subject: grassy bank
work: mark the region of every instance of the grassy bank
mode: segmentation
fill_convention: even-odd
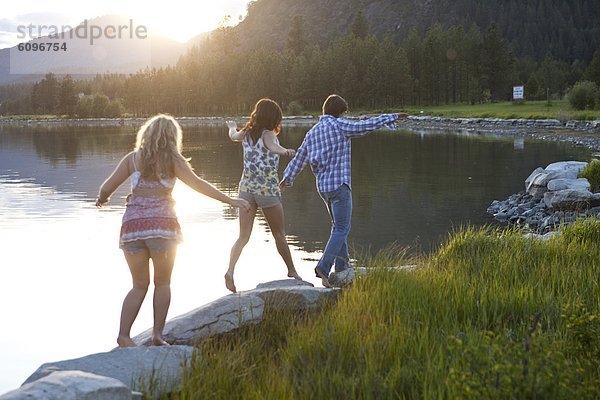
[[[508,398],[579,399],[598,399],[600,388],[600,221],[591,221],[567,227],[563,234],[546,242],[524,239],[519,232],[467,229],[452,235],[438,252],[418,261],[420,268],[413,271],[390,271],[387,267],[404,263],[401,252],[389,250],[363,261],[373,271],[343,292],[339,301],[317,316],[284,313],[270,318],[259,326],[246,329],[233,335],[204,342],[184,381],[184,389],[177,398],[255,399],[378,398],[434,399],[441,398],[502,399]]]
[[[579,111],[573,110],[568,101],[564,100],[552,101],[549,106],[546,101],[527,101],[523,104],[514,104],[511,102],[502,102],[471,105],[465,104],[456,104],[436,106],[425,106],[421,108],[411,108],[406,111],[412,115],[420,115],[423,110],[423,115],[436,116],[441,116],[455,118],[475,118],[528,119],[558,119],[562,121],[573,120],[592,120],[600,117],[600,110],[593,110]]]

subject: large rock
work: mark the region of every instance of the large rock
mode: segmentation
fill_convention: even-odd
[[[546,206],[553,209],[574,210],[581,210],[589,208],[591,206],[596,205],[600,199],[600,195],[595,195],[587,190],[580,190],[566,189],[553,192],[547,192],[544,196],[544,202]]]
[[[577,179],[555,179],[548,182],[547,187],[548,191],[556,191],[570,189],[575,190],[579,190],[590,191],[591,187],[589,181],[585,178],[579,178]]]
[[[561,162],[557,162],[549,164],[545,169],[547,171],[556,171],[569,172],[574,180],[579,173],[587,166],[587,162],[571,161],[563,161]]]
[[[264,313],[273,310],[277,311],[282,309],[303,310],[318,310],[327,299],[337,296],[332,289],[316,288],[310,283],[293,279],[284,279],[260,284],[253,290],[228,295],[196,309],[167,321],[163,333],[164,339],[171,344],[183,344],[192,345],[204,338],[222,334],[233,331],[247,325],[260,323],[263,319]],[[135,343],[141,345],[150,343],[152,329],[148,330],[133,338]]]
[[[568,161],[563,162],[558,162],[550,164],[544,169],[538,168],[531,173],[525,182],[527,193],[538,198],[542,197],[549,189],[547,186],[551,181],[560,179],[573,180],[577,179],[578,175],[587,164],[586,162]]]
[[[170,393],[177,390],[181,383],[182,368],[191,357],[194,349],[189,346],[139,346],[141,347],[121,348],[103,353],[98,353],[75,359],[43,364],[25,381],[24,385],[37,381],[57,371],[71,371],[75,370],[117,379],[132,390],[144,391],[151,387],[157,389],[162,393]]]
[[[249,291],[227,295],[212,302],[169,320],[165,325],[163,336],[168,343],[173,344],[193,345],[200,339],[207,337],[221,334],[235,330],[245,325],[258,323],[263,319],[264,302],[261,297]],[[151,343],[151,337],[152,329],[148,329],[139,335],[133,338],[134,342],[139,345],[147,345]]]
[[[536,177],[542,173],[544,173],[544,169],[540,167],[538,167],[526,178],[525,183],[525,189],[527,192],[529,188],[532,180]]]
[[[48,400],[132,400],[132,393],[131,389],[119,380],[104,376],[100,376],[92,373],[80,371],[57,371],[32,382],[24,384],[18,389],[12,391],[0,396],[1,400],[21,400],[25,399]]]

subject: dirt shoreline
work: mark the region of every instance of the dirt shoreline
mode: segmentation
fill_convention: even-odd
[[[412,116],[407,119],[399,121],[397,129],[406,129],[419,131],[434,130],[457,130],[470,134],[491,135],[530,138],[541,140],[567,142],[586,147],[595,151],[600,151],[600,119],[593,121],[572,121],[562,122],[556,119],[540,119],[536,120],[522,119],[474,118],[455,118],[420,116]],[[14,126],[33,127],[37,126],[102,127],[139,127],[148,119],[144,117],[129,117],[127,118],[98,118],[76,119],[59,118],[39,119],[24,119],[0,118],[0,126]],[[225,120],[232,119],[242,123],[246,121],[248,117],[177,117],[178,122],[184,127],[203,126],[224,126]],[[289,116],[283,118],[282,125],[286,126],[303,125],[312,125],[318,121],[318,116]],[[359,118],[369,117],[371,115],[364,115]]]

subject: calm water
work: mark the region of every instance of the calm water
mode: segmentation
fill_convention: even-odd
[[[99,185],[133,144],[136,130],[129,128],[58,129],[0,127],[0,245],[2,250],[0,308],[3,327],[0,337],[0,394],[15,388],[42,363],[81,356],[114,348],[122,299],[129,288],[130,275],[117,244],[119,228],[128,182],[113,197],[110,206],[99,211],[92,205]],[[364,249],[376,250],[394,242],[427,252],[436,247],[450,229],[466,224],[482,225],[491,221],[484,211],[493,199],[502,199],[522,189],[524,179],[536,167],[563,160],[588,160],[589,151],[564,144],[459,135],[450,133],[385,132],[378,132],[353,142],[353,191],[354,209],[351,239],[357,252]],[[227,294],[221,278],[227,267],[229,249],[237,234],[236,210],[197,194],[178,182],[174,194],[186,241],[180,247],[172,282],[173,296],[169,319]],[[329,234],[328,214],[316,192],[313,175],[307,169],[284,196],[287,230],[298,272],[309,281],[318,284],[311,271]],[[230,195],[235,194],[241,170],[242,147],[229,141],[224,128],[185,129],[184,152],[200,175]],[[252,238],[236,267],[237,289],[246,290],[263,281],[285,278],[285,267],[278,255],[263,217],[257,218]],[[152,313],[149,295],[131,332],[137,334],[151,326]],[[280,139],[283,145],[297,148],[307,128],[286,128]]]

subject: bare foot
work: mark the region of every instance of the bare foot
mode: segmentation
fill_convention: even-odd
[[[162,337],[157,336],[153,336],[152,339],[152,345],[157,346],[170,346],[170,344],[165,341]]]
[[[291,271],[288,271],[288,272],[287,276],[294,279],[302,281],[302,279],[295,270]]]
[[[236,288],[234,282],[233,275],[228,273],[227,272],[224,276],[225,280],[225,284],[227,289],[234,293],[236,293]]]
[[[129,347],[136,347],[136,345],[133,341],[129,336],[118,336],[117,340],[118,346],[122,348]]]

